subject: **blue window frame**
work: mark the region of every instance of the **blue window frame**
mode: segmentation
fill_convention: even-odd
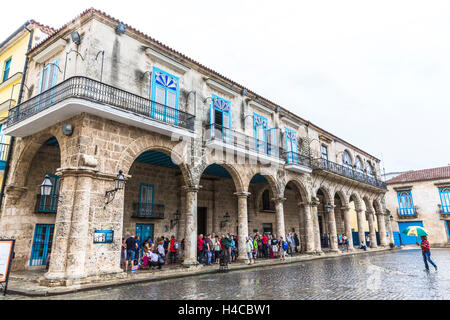
[[[210,131],[211,137],[214,137],[215,133],[222,132],[222,138],[225,142],[231,136],[229,132],[231,125],[231,121],[230,108],[231,104],[230,101],[213,94],[212,95],[212,100],[210,106],[210,119],[211,129]]]
[[[439,187],[439,191],[442,209],[443,213],[450,213],[450,186],[446,186],[444,187]]]
[[[7,59],[4,65],[3,76],[2,81],[6,81],[9,77],[9,73],[10,69],[11,61],[12,58]]]
[[[152,104],[150,117],[166,122],[172,123],[176,125],[178,124],[178,111],[179,89],[179,78],[168,73],[158,68],[153,67],[152,78],[152,94],[151,96]]]
[[[46,265],[47,261],[47,257],[48,257],[51,251],[53,237],[54,231],[54,224],[36,224],[32,247],[30,262],[30,266],[35,266]]]
[[[357,156],[356,155],[355,162],[355,166],[357,171],[363,173],[364,173],[364,170],[361,159]]]
[[[57,65],[58,67],[58,59],[57,59],[52,62],[51,62],[46,65],[41,69],[39,85],[38,93],[44,92],[45,91],[51,88],[56,85],[58,72]]]
[[[325,160],[328,160],[328,151],[327,146],[322,144],[321,147],[321,158]]]
[[[287,163],[298,163],[297,146],[297,134],[295,130],[290,129],[287,127],[285,127],[286,145],[287,159]]]
[[[51,194],[47,196],[43,195],[41,196],[39,213],[40,212],[49,213],[54,213],[57,211],[57,207],[56,207],[58,199],[59,187],[59,176],[57,176],[53,174],[47,174],[49,177],[51,181],[53,186]]]
[[[154,202],[153,204],[154,192],[154,185],[142,184],[140,186],[139,211],[138,217],[139,216],[153,216],[153,208]]]
[[[9,146],[6,139],[7,139],[5,134],[3,132],[3,128],[4,130],[3,124],[0,124],[0,170],[4,170],[5,168],[6,161],[8,152],[8,148]]]
[[[254,130],[255,146],[255,150],[259,152],[267,152],[267,128],[268,122],[267,118],[257,114],[258,113],[254,113],[253,115],[254,123]]]
[[[411,190],[402,190],[397,192],[399,207],[399,211],[400,215],[413,215],[415,214],[415,210],[412,195]]]
[[[267,135],[267,154],[275,156],[278,156],[277,142],[278,140],[278,129],[276,128],[266,129]]]

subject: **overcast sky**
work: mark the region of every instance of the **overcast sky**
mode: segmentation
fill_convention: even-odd
[[[289,1],[239,0],[207,1],[130,1],[18,1],[3,2],[0,35],[0,42],[30,18],[57,29],[87,8],[93,6],[130,25],[243,85],[380,159],[387,172],[411,170],[442,166],[450,164],[450,141],[449,137],[450,109],[450,1]]]

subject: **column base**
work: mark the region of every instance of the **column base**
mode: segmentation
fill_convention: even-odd
[[[200,263],[197,261],[186,261],[188,262],[183,262],[182,265],[187,268],[200,266]]]
[[[316,253],[315,252],[314,250],[309,250],[311,251],[305,251],[304,254],[312,255]]]
[[[324,254],[325,253],[321,250],[317,250],[316,249],[315,254],[320,255]]]
[[[338,249],[337,249],[331,249],[330,252],[333,252],[338,253],[342,251]]]

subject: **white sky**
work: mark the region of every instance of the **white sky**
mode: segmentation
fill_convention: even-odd
[[[92,6],[130,25],[258,93],[380,159],[387,172],[444,166],[450,163],[450,141],[447,125],[450,121],[450,1],[290,1],[238,0],[215,1],[211,0],[131,1],[22,1],[4,2],[0,33],[1,42],[29,18],[58,28]]]

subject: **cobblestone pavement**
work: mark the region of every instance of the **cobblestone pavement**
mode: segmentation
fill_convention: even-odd
[[[34,298],[38,299],[156,299],[320,299],[375,299],[379,300],[412,299],[450,299],[450,249],[433,249],[431,257],[439,267],[438,271],[425,272],[420,250],[404,250],[393,252],[382,252],[369,255],[359,255],[309,261],[291,265],[214,274],[210,274],[150,283],[136,284],[56,296]],[[25,297],[10,295],[5,299],[24,299]]]

